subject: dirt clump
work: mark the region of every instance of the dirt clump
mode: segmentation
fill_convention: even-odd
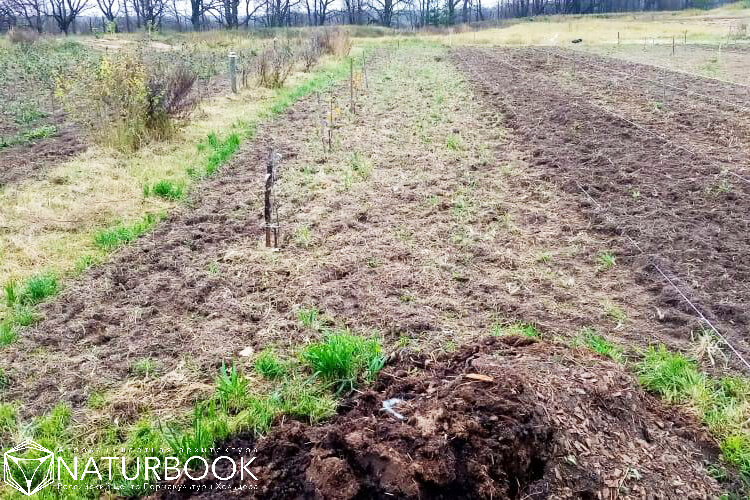
[[[259,480],[242,483],[237,474],[225,487],[224,497],[287,498],[612,498],[616,497],[705,498],[717,495],[718,485],[705,472],[704,463],[716,460],[717,450],[693,421],[675,409],[668,409],[638,388],[630,376],[616,364],[553,343],[521,341],[512,337],[489,337],[439,361],[405,354],[368,390],[345,402],[338,416],[326,425],[314,426],[287,419],[265,438],[236,437],[216,448],[254,450],[253,472]],[[162,497],[213,496],[210,484],[219,482],[210,477],[181,490],[162,493]],[[231,473],[227,460],[227,471],[217,469],[218,477]],[[383,409],[387,400],[398,415]]]

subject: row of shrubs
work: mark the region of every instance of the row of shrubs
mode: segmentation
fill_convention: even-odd
[[[170,139],[200,100],[201,92],[195,88],[199,77],[200,66],[193,63],[194,57],[182,57],[182,50],[159,53],[149,49],[148,45],[138,45],[112,54],[103,55],[94,65],[82,65],[60,76],[56,83],[56,92],[71,119],[88,131],[96,142],[124,152],[133,152],[148,142]],[[254,71],[259,85],[270,88],[280,88],[297,66],[309,72],[322,55],[346,56],[352,47],[348,33],[343,29],[327,29],[311,33],[308,37],[280,43],[276,40],[261,52],[239,51],[242,83],[246,83],[247,73]],[[226,53],[214,53],[216,59],[226,68]]]

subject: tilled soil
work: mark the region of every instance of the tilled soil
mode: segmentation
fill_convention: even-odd
[[[46,167],[69,158],[82,151],[87,147],[81,131],[69,124],[63,124],[62,116],[57,121],[59,130],[52,136],[25,144],[0,149],[0,186],[19,181],[42,174]]]
[[[656,295],[656,317],[662,322],[675,327],[674,334],[684,334],[684,327],[697,328],[695,313],[652,264],[657,264],[745,354],[750,353],[747,332],[750,321],[750,263],[744,256],[750,254],[750,195],[750,184],[728,172],[747,177],[744,114],[732,115],[728,108],[709,99],[693,100],[670,89],[671,126],[665,126],[663,115],[644,111],[663,90],[657,85],[618,82],[593,65],[581,63],[572,68],[569,60],[556,57],[554,51],[466,49],[455,51],[455,61],[468,74],[485,100],[502,112],[506,123],[515,130],[537,171],[577,197],[599,231],[619,239],[621,251],[640,271],[640,281]],[[745,90],[707,80],[671,73],[668,82],[735,104]],[[630,64],[621,63],[621,70],[633,69]],[[739,132],[744,142],[730,139]],[[596,64],[615,64],[609,59]],[[657,129],[663,137],[653,136]],[[711,141],[711,147],[700,148]]]
[[[584,326],[640,346],[657,338],[671,343],[671,332],[660,329],[647,295],[624,265],[603,273],[596,269],[596,254],[610,243],[588,232],[589,222],[579,213],[577,199],[560,195],[551,182],[529,170],[515,156],[492,110],[484,109],[466,89],[458,74],[438,50],[415,49],[383,58],[372,70],[369,93],[360,97],[360,115],[339,117],[333,152],[322,151],[319,118],[329,108],[328,95],[299,102],[288,114],[264,126],[253,143],[245,145],[231,164],[196,190],[188,203],[150,233],[74,283],[40,310],[44,321],[22,332],[19,341],[0,351],[10,384],[1,397],[18,402],[25,418],[41,414],[62,400],[72,405],[79,419],[129,424],[144,414],[169,415],[188,410],[193,401],[207,396],[220,363],[235,360],[250,367],[252,358],[239,355],[274,345],[281,350],[294,349],[312,337],[296,320],[297,308],[315,305],[339,324],[366,331],[378,329],[388,344],[404,340],[416,350],[443,351],[514,321],[533,322],[545,336],[573,336]],[[262,181],[269,147],[283,154],[278,196],[282,226],[281,251],[269,251],[262,247]],[[156,363],[155,376],[141,378],[129,368],[144,357]],[[107,394],[107,405],[97,412],[86,408],[86,400],[94,391]],[[627,322],[608,317],[605,308],[612,302],[627,312]],[[367,177],[352,170],[354,161],[371,164]],[[346,99],[335,95],[339,107]]]
[[[180,481],[159,494],[163,498],[215,498],[219,487],[223,498],[445,498],[708,498],[719,494],[716,482],[707,475],[702,461],[715,459],[718,451],[693,424],[638,389],[632,377],[624,373],[621,366],[567,348],[515,336],[485,339],[440,360],[411,355],[388,367],[373,387],[349,400],[330,423],[314,427],[295,421],[286,421],[262,440],[239,436],[217,446],[216,456],[231,455],[246,449],[246,461],[255,456],[252,471],[259,481],[237,475],[228,481],[219,481],[211,473],[201,482]],[[217,476],[230,477],[229,461],[218,461]],[[385,401],[395,405],[397,416],[382,409]]]

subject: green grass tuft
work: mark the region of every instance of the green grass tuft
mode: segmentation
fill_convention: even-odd
[[[25,285],[20,298],[22,304],[32,305],[36,304],[53,295],[58,291],[59,287],[57,277],[51,273],[46,273],[29,278]]]
[[[17,408],[13,403],[5,402],[0,402],[0,435],[5,434],[10,434],[15,431],[17,424]]]
[[[72,411],[71,407],[64,403],[60,403],[51,410],[50,413],[37,419],[34,424],[34,436],[46,440],[55,440],[59,442],[66,436],[72,416]]]
[[[153,359],[149,358],[142,358],[133,363],[130,368],[131,373],[138,377],[144,378],[148,378],[156,374],[157,368],[156,363]]]
[[[264,378],[271,380],[280,378],[287,374],[287,368],[283,362],[272,349],[266,349],[259,354],[255,361],[254,366],[255,371]]]
[[[308,345],[302,352],[302,359],[315,375],[320,377],[337,385],[339,390],[352,390],[360,379],[372,380],[385,364],[385,360],[380,343],[374,338],[369,339],[352,334],[347,330],[327,333],[323,341]]]
[[[223,362],[216,381],[216,389],[219,400],[223,408],[228,411],[238,411],[243,407],[248,391],[249,381],[243,376],[239,374],[234,363],[230,370],[227,369]]]
[[[120,225],[112,228],[99,231],[94,236],[94,241],[97,246],[103,250],[108,251],[113,250],[136,239],[149,230],[158,222],[158,217],[153,214],[148,214],[141,219],[130,225]]]
[[[604,271],[608,270],[612,268],[616,265],[616,257],[611,253],[607,251],[597,254],[597,271]]]
[[[669,402],[684,402],[690,393],[695,393],[695,389],[705,387],[707,382],[706,376],[699,371],[696,363],[681,354],[668,351],[663,345],[656,348],[650,346],[642,361],[637,364],[637,370],[639,381],[645,388],[663,397]]]
[[[304,307],[297,310],[297,318],[303,327],[312,329],[317,331],[322,328],[323,324],[320,311],[316,307],[313,306],[309,307]]]
[[[0,347],[6,346],[14,342],[17,338],[17,333],[10,321],[7,320],[0,323]]]
[[[532,338],[541,338],[542,334],[535,325],[528,323],[516,322],[514,323],[504,325],[500,323],[495,323],[492,327],[491,333],[493,336],[516,335]]]
[[[581,343],[593,351],[599,354],[609,358],[617,362],[623,362],[624,356],[622,348],[609,341],[599,334],[594,329],[586,327],[582,329],[579,333],[576,339],[576,343]]]
[[[150,193],[161,198],[174,201],[183,198],[184,194],[184,190],[183,186],[167,180],[161,180],[154,184],[154,185],[151,189]]]

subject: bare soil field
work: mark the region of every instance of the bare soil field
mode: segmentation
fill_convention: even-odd
[[[698,328],[694,313],[650,263],[656,263],[691,296],[745,354],[749,352],[747,339],[750,267],[743,257],[749,251],[747,207],[743,206],[750,190],[746,149],[747,127],[743,112],[730,113],[722,104],[686,96],[686,90],[740,105],[743,90],[725,84],[661,72],[680,90],[666,89],[648,82],[618,81],[619,77],[596,69],[590,57],[576,65],[552,52],[521,50],[467,50],[456,54],[456,60],[470,75],[486,98],[495,104],[523,140],[532,162],[568,192],[577,196],[599,230],[620,241],[620,247],[633,265],[641,269],[639,278],[656,296],[652,309],[659,321],[677,327],[688,325]],[[644,252],[637,251],[622,235],[630,236]],[[667,103],[664,110],[653,108],[656,100]],[[671,328],[672,334],[685,334],[685,328]],[[628,63],[618,68],[608,61],[609,68],[627,70]]]
[[[217,446],[218,455],[228,450],[252,450],[261,466],[256,473],[259,480],[251,494],[256,498],[445,498],[610,498],[614,491],[626,497],[707,498],[718,494],[717,484],[698,466],[702,460],[713,461],[717,451],[709,439],[688,419],[675,412],[665,410],[659,402],[635,389],[632,378],[623,374],[615,363],[519,336],[484,339],[438,361],[422,356],[407,356],[391,365],[372,388],[344,403],[339,415],[326,425],[311,426],[295,421],[285,422],[266,437],[239,436]],[[216,478],[210,474],[204,481],[173,484],[175,491],[165,490],[161,498],[214,498]],[[242,486],[238,478],[223,495],[227,498],[250,497],[249,491],[231,490]],[[382,401],[401,400],[394,416],[383,411]],[[227,477],[229,469],[217,469],[218,476]],[[479,372],[487,378],[475,379]]]

